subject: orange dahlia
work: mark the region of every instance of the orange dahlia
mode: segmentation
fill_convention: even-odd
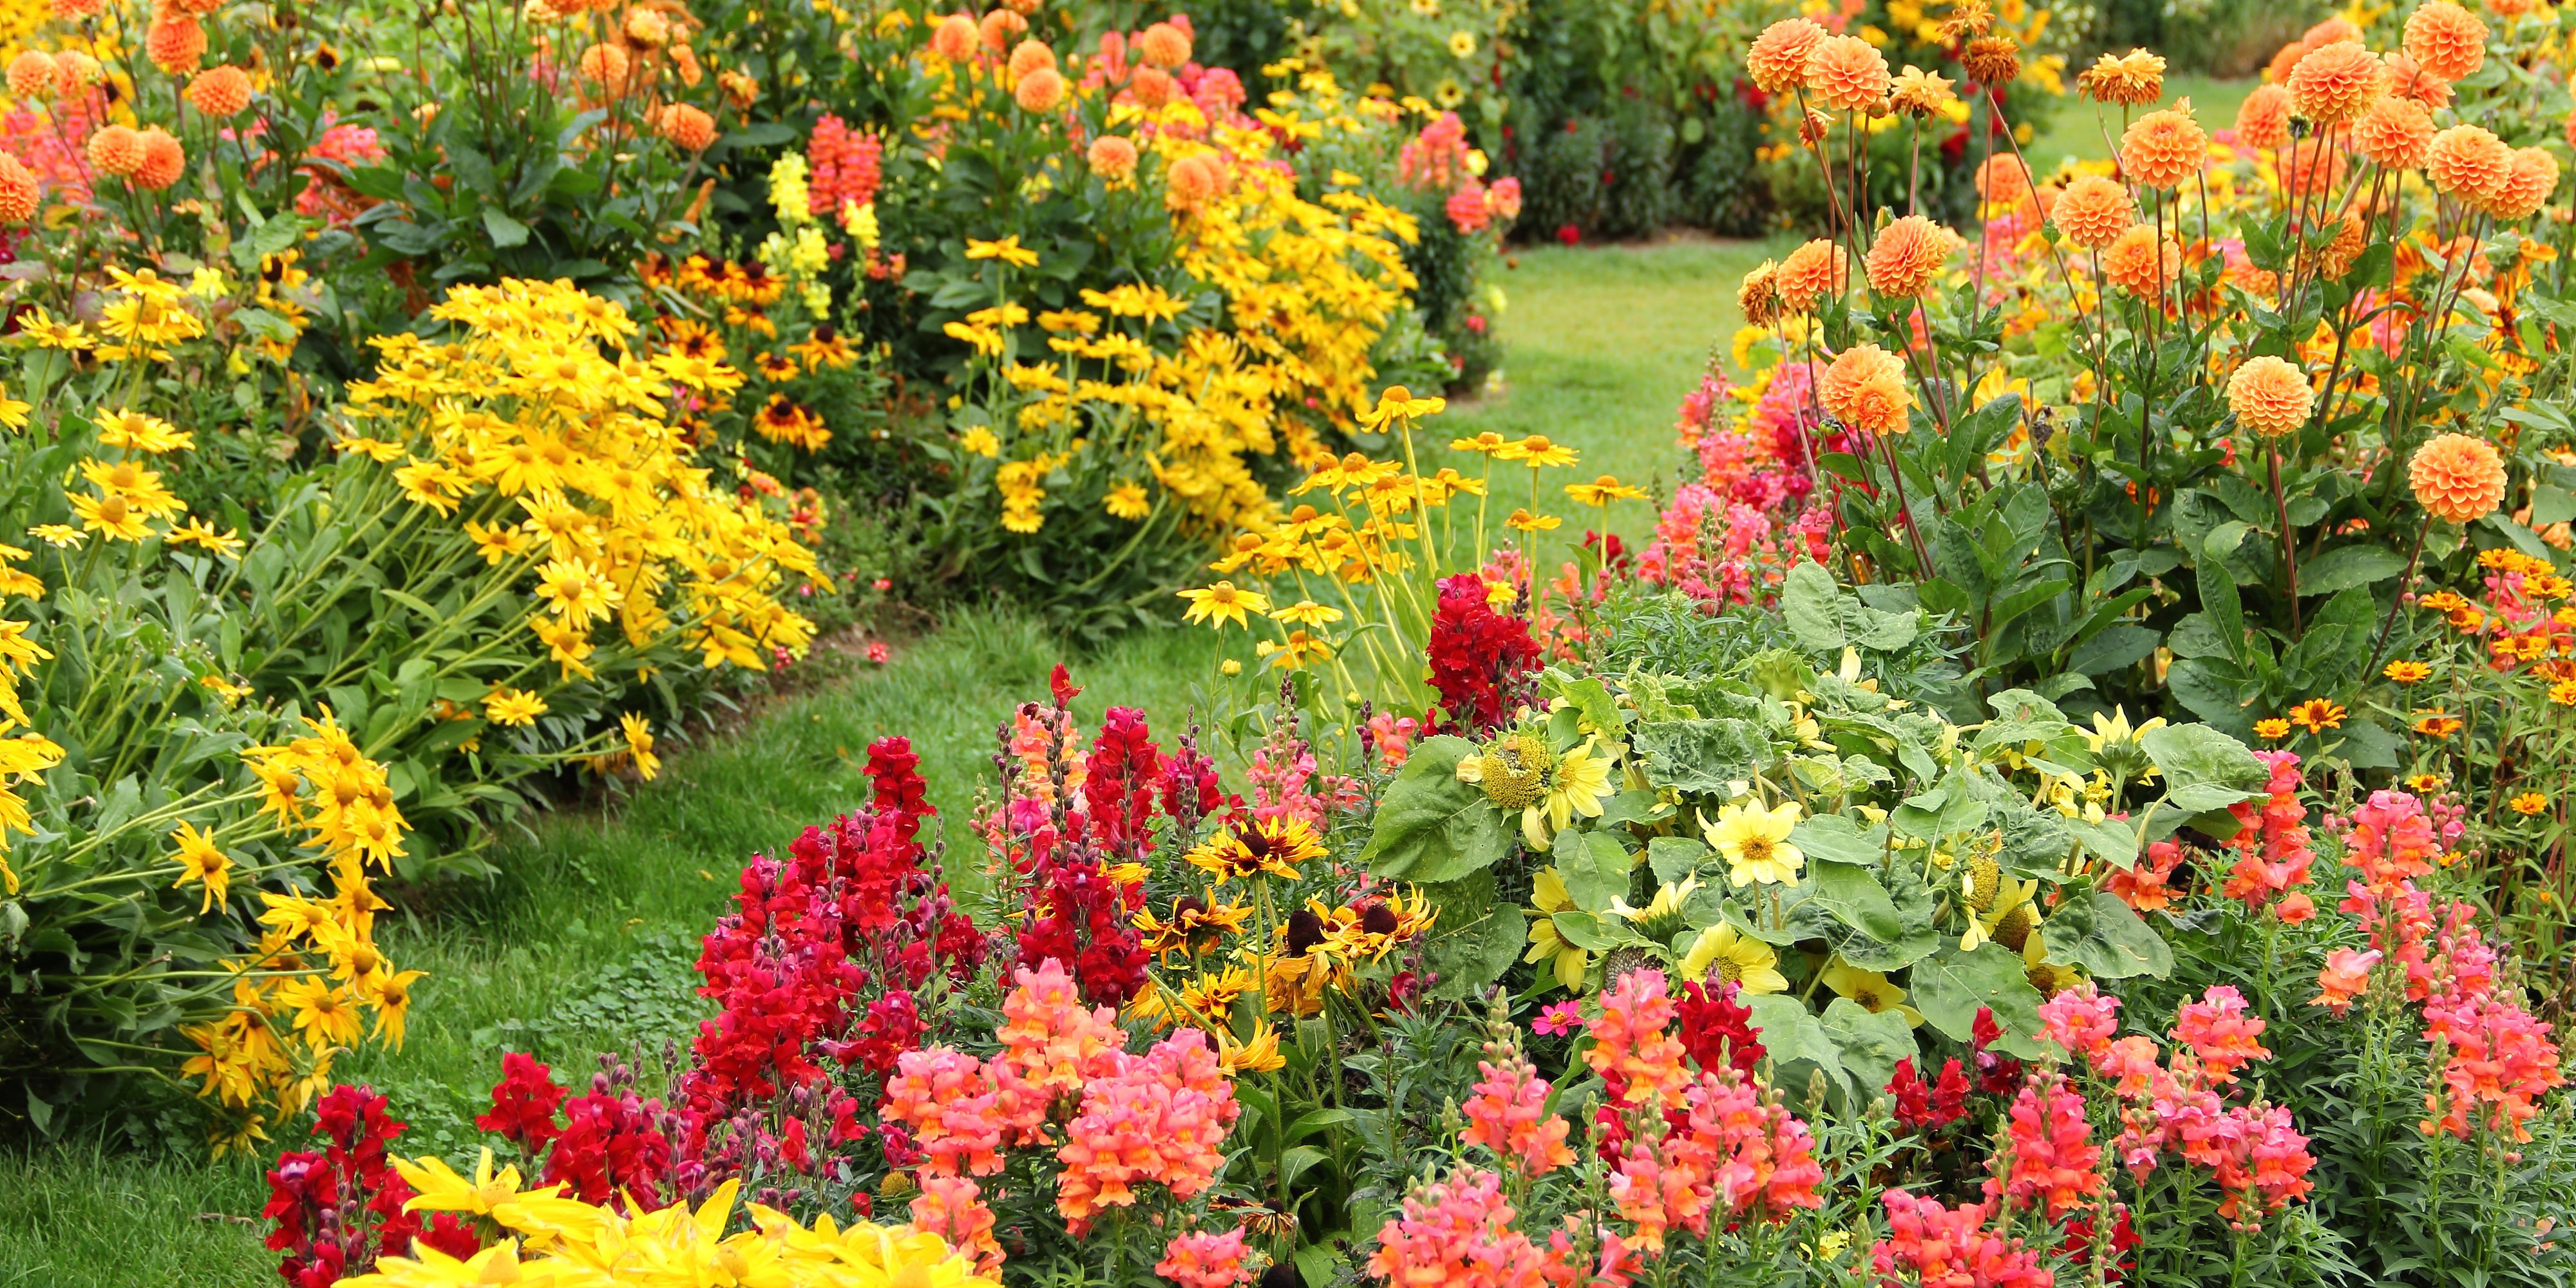
[[[188,100],[200,112],[219,119],[232,117],[246,108],[253,94],[252,81],[241,68],[224,63],[200,73],[191,82],[187,91]]]
[[[2422,69],[2415,59],[2401,50],[2386,54],[2383,60],[2387,67],[2389,95],[2409,99],[2430,110],[2450,105],[2454,95],[2449,82]]]
[[[2531,12],[2534,6],[2535,0],[2485,0],[2485,7],[2496,16],[2510,20]]]
[[[608,96],[613,97],[623,94],[632,66],[631,58],[621,45],[595,43],[584,50],[578,61],[578,70],[585,80]]]
[[[2343,40],[2317,47],[2301,58],[2292,71],[2288,85],[2294,109],[2302,117],[2319,126],[2334,126],[2356,119],[2385,92],[2386,65],[2356,40]]]
[[[2188,112],[2187,101],[2182,108],[2153,111],[2137,119],[2122,136],[2120,159],[2123,172],[2132,181],[2152,188],[2174,189],[2201,170],[2207,159],[2209,137]]]
[[[1180,67],[1189,62],[1192,52],[1191,37],[1172,22],[1153,23],[1138,36],[1136,48],[1140,58],[1148,65],[1165,70]]]
[[[167,21],[157,21],[150,27],[145,40],[145,54],[155,66],[174,76],[194,71],[201,61],[207,45],[206,33],[193,17],[182,15]]]
[[[1025,16],[1007,8],[996,8],[985,15],[979,26],[979,40],[984,48],[997,55],[1005,54],[1015,40],[1029,29]]]
[[[2559,166],[2554,157],[2543,149],[2526,147],[2514,150],[2512,170],[2498,195],[2486,205],[2487,212],[2503,223],[2518,223],[2535,215],[2556,189],[2559,177]]]
[[[2129,190],[2117,182],[2102,175],[2086,174],[2071,181],[2058,199],[2051,216],[2052,222],[2071,244],[2083,249],[2097,250],[2108,245],[2128,229],[2135,207]]]
[[[2019,206],[2030,194],[2032,185],[2030,171],[2020,157],[2008,152],[1998,152],[1989,156],[1974,173],[1973,182],[1980,199],[1991,206],[2002,207]],[[2576,130],[2576,118],[2571,118],[2571,130]]]
[[[2513,151],[2491,132],[2475,125],[2456,125],[2433,135],[2424,164],[2425,171],[2437,190],[2473,204],[2486,201],[2501,193],[2510,181],[2514,165]]]
[[[2286,85],[2290,75],[2296,64],[2308,51],[2309,47],[2300,42],[2293,41],[2283,46],[2270,61],[2263,74],[2263,83],[2273,85]]]
[[[1176,83],[1169,73],[1150,67],[1140,67],[1133,72],[1130,82],[1130,90],[1135,101],[1147,109],[1159,108],[1172,98]]]
[[[2099,55],[2095,63],[2078,75],[2078,91],[2100,103],[2128,107],[2146,106],[2161,98],[2165,59],[2144,49],[2133,49],[2128,55],[2116,56],[2106,53]]]
[[[934,33],[931,43],[932,51],[944,60],[953,63],[964,62],[973,56],[980,38],[974,19],[963,13],[952,14],[942,21]]]
[[[32,219],[40,207],[41,191],[39,181],[14,155],[0,151],[0,223],[17,224],[25,223]]]
[[[1884,56],[1871,44],[1855,36],[1836,35],[1820,40],[1810,52],[1804,72],[1805,85],[1827,109],[1873,115],[1883,109],[1892,80]]]
[[[111,124],[98,129],[85,144],[85,155],[92,169],[107,176],[124,177],[132,175],[143,164],[143,150],[140,138],[136,131],[123,125]]]
[[[1784,307],[1793,312],[1808,312],[1816,309],[1826,297],[1839,298],[1848,288],[1851,278],[1850,256],[1839,244],[1823,239],[1811,239],[1791,252],[1782,263],[1776,276],[1778,294]]]
[[[656,128],[663,137],[686,152],[702,152],[715,141],[717,134],[715,122],[707,112],[686,103],[673,103],[663,107],[656,119]]]
[[[63,79],[56,61],[45,52],[26,51],[16,56],[6,67],[6,81],[10,94],[21,99],[49,99],[61,91]]]
[[[1774,22],[1755,39],[1747,54],[1746,64],[1749,77],[1763,90],[1774,93],[1786,92],[1803,83],[1809,54],[1828,35],[1823,27],[1803,17],[1795,17]]]
[[[1884,435],[1903,432],[1907,428],[1910,410],[1910,396],[1905,385],[1903,362],[1898,357],[1874,344],[1860,344],[1844,350],[1829,367],[1818,387],[1819,399],[1825,409],[1851,427],[1872,434]]]
[[[1034,39],[1024,39],[1011,52],[1007,65],[1013,78],[1023,79],[1039,68],[1054,70],[1057,65],[1056,55],[1044,42]]]
[[[2421,70],[2446,82],[2457,82],[2476,72],[2483,64],[2488,30],[2485,24],[2467,9],[2451,0],[2429,0],[2408,17],[2404,25],[2403,48]]]
[[[2362,39],[2361,30],[2348,20],[2339,16],[2331,16],[2311,26],[2303,35],[2299,43],[2303,49],[2310,50],[2329,44]]]
[[[1052,67],[1041,67],[1033,70],[1019,80],[1014,92],[1015,101],[1023,110],[1037,114],[1051,113],[1064,102],[1066,94],[1066,84],[1061,74]]]
[[[1110,184],[1120,183],[1132,175],[1139,161],[1139,152],[1132,140],[1120,135],[1104,135],[1092,141],[1086,152],[1087,165]]]
[[[2392,169],[2412,169],[2423,166],[2435,133],[2427,108],[2413,99],[2391,95],[2380,99],[2353,126],[2353,144],[2368,160]]]
[[[1921,215],[1909,215],[1894,221],[1879,232],[1868,252],[1865,263],[1866,278],[1873,293],[1891,299],[1919,297],[1931,288],[1948,255],[1960,241],[1956,234]]]
[[[2289,141],[2290,96],[2286,90],[2274,83],[2255,87],[2240,105],[2236,120],[2236,129],[2240,142],[2246,146],[2266,150],[2278,150]]]
[[[2283,189],[2294,197],[2305,197],[2332,192],[2349,171],[2345,154],[2324,140],[2313,143],[2303,142],[2288,149],[2279,170]]]
[[[1996,34],[1978,37],[1969,42],[1962,55],[1962,64],[1971,80],[1990,88],[2001,87],[2017,79],[2021,69],[2019,44],[2009,35]]]
[[[2435,436],[2416,451],[2409,464],[2409,483],[2417,503],[2438,519],[2467,524],[2494,512],[2503,500],[2507,483],[2506,469],[2497,450],[2486,441],[2463,434],[2447,433]]]
[[[2131,226],[2105,249],[2102,261],[2102,276],[2111,284],[2140,297],[2155,299],[2177,279],[2181,266],[2181,247],[2170,235],[2159,239],[2152,225],[2140,223]]]
[[[2277,438],[2295,432],[2305,423],[2313,407],[2314,392],[2303,370],[2280,357],[2264,354],[2247,360],[2231,375],[2227,389],[2228,405],[2240,423],[2262,438]]]
[[[166,190],[184,174],[185,160],[184,149],[176,138],[155,125],[139,131],[137,137],[142,157],[130,178],[137,187],[154,191]]]
[[[1168,166],[1165,172],[1167,188],[1166,205],[1175,210],[1194,210],[1222,195],[1229,185],[1229,178],[1219,157],[1209,153],[1199,153],[1181,158]]]

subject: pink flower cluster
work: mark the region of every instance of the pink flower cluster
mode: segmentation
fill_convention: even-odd
[[[1462,1143],[1480,1145],[1494,1153],[1504,1166],[1526,1179],[1545,1174],[1572,1162],[1575,1154],[1565,1143],[1570,1124],[1562,1117],[1546,1111],[1552,1088],[1525,1059],[1515,1057],[1499,1065],[1489,1061],[1479,1063],[1481,1077],[1462,1109],[1469,1123],[1461,1135]]]
[[[1204,1189],[1224,1162],[1223,1141],[1240,1110],[1206,1035],[1196,1029],[1179,1029],[1140,1056],[1118,1055],[1113,1071],[1085,1086],[1078,1114],[1065,1126],[1066,1139],[1057,1156],[1063,1166],[1056,1205],[1077,1237],[1087,1229],[1090,1217],[1102,1207],[1133,1205],[1135,1184],[1154,1183],[1185,1200]]]
[[[2402,970],[2406,1000],[2420,1004],[2440,1083],[2427,1094],[2423,1130],[2467,1138],[2477,1126],[2516,1142],[2530,1139],[2526,1123],[2538,1113],[2538,1099],[2566,1082],[2550,1025],[2531,1016],[2517,992],[2500,986],[2496,950],[2483,939],[2473,906],[2457,901],[2436,902],[2412,880],[2430,873],[2436,856],[2465,829],[2454,803],[2429,809],[2409,792],[2379,791],[2357,810],[2346,827],[2347,861],[2360,875],[2349,881],[2340,909],[2355,916],[2371,937],[2368,955],[2347,950],[2330,957],[2320,974],[2318,1003],[2339,1012],[2367,988],[2370,974],[2387,961]]]
[[[2230,808],[2242,827],[2231,843],[2240,853],[2221,892],[2244,903],[2249,912],[2269,910],[2286,924],[2300,924],[2314,915],[2315,903],[2300,887],[2307,884],[2314,856],[2305,811],[2298,795],[2303,782],[2297,755],[2284,751],[2259,751],[2254,753],[2271,770],[2262,803],[2242,802]]]
[[[2039,1264],[2040,1256],[2017,1238],[2007,1240],[1986,1228],[1989,1209],[1982,1203],[1965,1203],[1954,1209],[1896,1188],[1883,1193],[1889,1233],[1871,1246],[1872,1266],[1885,1286],[1916,1283],[1932,1288],[2052,1288],[2054,1276]]]
[[[1368,1273],[1399,1288],[1540,1288],[1546,1281],[1546,1257],[1513,1223],[1516,1213],[1501,1193],[1500,1178],[1492,1172],[1461,1168],[1445,1180],[1420,1184],[1403,1200],[1401,1215],[1388,1220],[1378,1233],[1379,1249],[1368,1261]]]
[[[1678,1227],[1698,1237],[1708,1235],[1713,1217],[1781,1221],[1794,1209],[1821,1206],[1815,1187],[1824,1179],[1807,1126],[1730,1066],[1701,1072],[1685,1087],[1677,1107],[1666,1111],[1663,1133],[1653,1140],[1631,1137],[1609,1178],[1609,1192],[1620,1216],[1635,1227],[1635,1242],[1648,1250],[1661,1250],[1667,1230]]]
[[[1647,580],[1676,588],[1711,606],[1761,602],[1798,559],[1822,562],[1831,551],[1833,524],[1829,508],[1806,505],[1814,485],[1812,383],[1806,364],[1776,366],[1739,431],[1725,409],[1738,393],[1722,372],[1712,368],[1682,403],[1676,429],[1699,463],[1701,479],[1683,484],[1658,519],[1656,536],[1638,559],[1638,573]]]
[[[1164,1259],[1156,1264],[1154,1272],[1184,1288],[1228,1288],[1249,1281],[1253,1275],[1247,1262],[1250,1252],[1240,1228],[1218,1233],[1188,1231],[1169,1240]]]
[[[2122,1130],[2111,1146],[2131,1173],[2143,1177],[2160,1165],[2166,1152],[2211,1171],[2222,1193],[2221,1214],[2247,1229],[2260,1223],[2260,1215],[2306,1197],[2313,1158],[2285,1107],[2265,1104],[2230,1105],[2223,1094],[2243,1064],[2270,1057],[2258,1040],[2265,1022],[2247,1013],[2245,999],[2232,986],[2216,985],[2180,1008],[2170,1035],[2179,1048],[2167,1064],[2157,1041],[2147,1035],[2116,1036],[2117,999],[2098,994],[2089,984],[2061,992],[2041,1007],[2046,1036],[2109,1082],[2122,1103]],[[2099,1191],[2099,1152],[2084,1134],[2082,1097],[2069,1091],[2061,1074],[2046,1071],[2030,1078],[2010,1114],[2011,1159],[2002,1192],[2016,1199],[2045,1198],[2053,1215],[2079,1197]]]

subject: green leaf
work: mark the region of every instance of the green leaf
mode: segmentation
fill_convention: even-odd
[[[1567,892],[1579,909],[1598,914],[1608,909],[1614,900],[1624,898],[1630,890],[1634,856],[1607,834],[1569,830],[1558,835],[1552,851]]]
[[[1845,924],[1880,942],[1892,942],[1903,937],[1907,929],[1889,894],[1868,867],[1817,858],[1809,866],[1808,881],[1813,887],[1815,900]]]
[[[1647,846],[1648,861],[1658,881],[1664,884],[1676,884],[1694,874],[1712,853],[1708,846],[1697,838],[1685,836],[1658,836],[1650,839]]]
[[[1422,893],[1439,912],[1425,949],[1426,962],[1439,975],[1441,996],[1464,997],[1502,977],[1526,945],[1527,925],[1519,907],[1498,898],[1491,872],[1478,872],[1460,881],[1421,886]]]
[[[1820,1024],[1836,1047],[1839,1062],[1852,1080],[1852,1090],[1864,1100],[1887,1085],[1899,1060],[1920,1055],[1920,1048],[1905,1015],[1894,1009],[1875,1013],[1849,998],[1837,997],[1825,1008]]]
[[[1865,828],[1848,816],[1829,814],[1802,818],[1792,830],[1790,842],[1810,859],[1872,867],[1881,862],[1886,853],[1887,831],[1885,824],[1872,824]]]
[[[1740,1002],[1752,1011],[1751,1023],[1765,1048],[1772,1067],[1771,1084],[1792,1100],[1802,1099],[1814,1071],[1823,1070],[1830,1084],[1849,1092],[1849,1076],[1842,1065],[1839,1044],[1798,998],[1777,994],[1741,996]]]
[[[2334,549],[2313,560],[2302,562],[2298,569],[2299,592],[2303,596],[2327,595],[2356,587],[2369,585],[2396,575],[2406,568],[2406,560],[2393,550],[2377,545],[2355,544]]]
[[[526,225],[493,207],[487,206],[481,210],[481,220],[495,247],[504,249],[517,247],[526,243],[529,237],[529,230]]]
[[[2169,786],[2177,807],[2196,813],[2235,803],[2260,790],[2269,780],[2269,771],[2245,744],[2206,724],[2166,725],[2147,732],[2139,741]],[[2196,788],[2213,789],[2186,800],[2184,792]],[[2224,796],[2213,804],[2196,803],[2204,796]]]
[[[1914,965],[1910,974],[1912,1001],[1936,1029],[1956,1041],[1970,1041],[1977,1009],[1989,1007],[2006,1036],[1997,1044],[2010,1054],[2035,1058],[2040,1052],[2035,1039],[2040,1029],[2036,1008],[2043,999],[2028,982],[2022,957],[1990,941],[1969,953],[1950,946]]]
[[[1802,560],[1788,572],[1779,599],[1782,615],[1803,647],[1820,652],[1839,650],[1846,645],[1846,635],[1840,619],[1838,600],[1841,593],[1831,574],[1820,565]]]
[[[1312,1146],[1299,1145],[1284,1151],[1280,1159],[1281,1178],[1283,1183],[1293,1185],[1297,1178],[1314,1165],[1323,1161],[1327,1156],[1324,1151]]]
[[[2175,962],[2166,941],[2118,897],[2105,891],[2089,891],[2083,897],[2066,899],[2045,921],[2044,935],[2051,959],[2075,964],[2097,979],[2120,979],[2143,975],[2166,979]]]
[[[1601,678],[1589,676],[1574,678],[1551,666],[1543,674],[1540,685],[1542,695],[1548,697],[1564,697],[1603,738],[1616,740],[1623,732],[1623,723],[1617,706]]]
[[[2158,645],[2160,638],[2155,629],[2139,624],[2124,622],[2107,627],[2076,647],[2068,657],[2068,670],[2090,676],[2097,676],[2135,664],[2150,656]]]
[[[1497,863],[1511,848],[1511,828],[1499,809],[1486,799],[1480,786],[1457,780],[1457,765],[1476,750],[1463,738],[1444,734],[1419,743],[1394,781],[1387,786],[1370,839],[1359,858],[1374,876],[1431,884],[1456,881]]]
[[[1664,721],[1641,725],[1635,730],[1634,743],[1648,780],[1656,785],[1696,793],[1725,795],[1730,781],[1748,780],[1772,757],[1769,741],[1751,722],[1733,718]]]
[[[2109,820],[2094,822],[2079,818],[2063,819],[2061,825],[2072,835],[2086,852],[2123,870],[2133,868],[2138,858],[2138,843],[2134,830],[2127,824]]]

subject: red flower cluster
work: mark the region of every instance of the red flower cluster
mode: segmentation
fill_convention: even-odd
[[[1155,815],[1154,794],[1166,786],[1166,770],[1158,745],[1151,740],[1143,711],[1130,707],[1111,707],[1087,761],[1083,792],[1093,841],[1119,861],[1141,861],[1152,849],[1151,830]]]
[[[436,1214],[427,1225],[403,1209],[414,1193],[390,1165],[387,1145],[407,1127],[387,1114],[388,1099],[366,1086],[333,1087],[319,1102],[313,1136],[322,1148],[284,1153],[267,1175],[272,1194],[261,1215],[275,1224],[265,1246],[285,1254],[278,1269],[290,1288],[328,1288],[343,1278],[367,1273],[381,1256],[409,1255],[415,1242],[461,1258],[479,1249],[479,1237],[454,1214]]]
[[[1918,1074],[1911,1056],[1901,1059],[1885,1088],[1894,1098],[1894,1115],[1900,1126],[1915,1130],[1943,1128],[1965,1116],[1965,1102],[1970,1089],[1961,1062],[1954,1057],[1947,1060],[1936,1083],[1927,1085]]]
[[[633,1089],[633,1071],[613,1057],[602,1057],[602,1070],[594,1075],[590,1092],[564,1102],[564,1122],[546,1157],[543,1175],[547,1183],[563,1183],[572,1196],[599,1205],[630,1197],[644,1208],[660,1207],[693,1189],[677,1172],[674,1138],[693,1135],[681,1116],[664,1109],[660,1101],[643,1099]]]
[[[1768,1052],[1751,1023],[1751,1010],[1737,1001],[1740,985],[1725,981],[1712,991],[1696,981],[1684,984],[1674,1004],[1681,1031],[1681,1039],[1687,1055],[1701,1070],[1712,1071],[1728,1067],[1751,1077]]]
[[[1476,573],[1462,573],[1440,580],[1437,606],[1428,644],[1430,683],[1441,698],[1429,721],[1433,729],[1479,732],[1500,726],[1521,676],[1539,663],[1540,650],[1525,619],[1496,613],[1490,605],[1486,582]]]
[[[552,1080],[550,1068],[527,1054],[512,1052],[503,1057],[503,1079],[490,1090],[491,1109],[474,1120],[478,1129],[503,1136],[528,1158],[540,1158],[559,1130],[555,1116],[567,1093]]]
[[[1003,777],[1004,800],[982,825],[995,849],[1010,856],[1014,870],[1027,881],[1025,919],[1015,933],[1015,967],[1033,968],[1050,960],[1067,964],[1087,1000],[1118,1007],[1142,990],[1150,958],[1131,919],[1144,900],[1140,881],[1113,872],[1109,865],[1118,845],[1140,855],[1149,847],[1153,796],[1170,778],[1139,712],[1114,708],[1089,757],[1077,764],[1072,754],[1073,726],[1069,703],[1078,692],[1059,665],[1051,682],[1056,704],[1051,710],[1025,703],[1018,725],[1041,733],[1048,745],[1026,760],[1014,748],[1011,727],[1002,730],[1003,752],[995,759]],[[1194,781],[1202,769],[1196,749],[1185,744],[1179,762]],[[1077,767],[1086,813],[1078,816],[1067,808]],[[1186,806],[1197,806],[1200,786],[1196,781],[1172,793]],[[1036,780],[1032,766],[1046,765],[1052,777]],[[1094,765],[1108,781],[1094,790]],[[1102,809],[1107,818],[1090,818],[1092,809]]]

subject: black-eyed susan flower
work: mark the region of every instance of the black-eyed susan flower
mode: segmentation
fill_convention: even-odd
[[[1016,234],[994,241],[968,239],[966,255],[969,260],[997,259],[1008,265],[1030,268],[1036,267],[1041,261],[1035,251],[1022,247]]]
[[[1526,533],[1533,533],[1552,530],[1562,525],[1562,520],[1559,516],[1537,515],[1525,508],[1516,508],[1506,520],[1506,527]]]
[[[2410,684],[2419,682],[2430,677],[2432,669],[2427,663],[2411,660],[2397,660],[2389,663],[2383,670],[2384,677],[2399,684]]]
[[[1113,486],[1104,497],[1104,508],[1112,517],[1131,522],[1144,520],[1152,511],[1152,506],[1143,486],[1131,481],[1124,481]]]
[[[2257,720],[2253,726],[2256,736],[2264,741],[2275,742],[2282,741],[2290,736],[2291,728],[2288,720],[2276,717]]]
[[[2422,795],[2430,795],[2443,789],[2447,784],[2447,779],[2441,775],[2429,773],[2416,773],[2406,777],[2404,783],[2412,791]]]
[[[1242,880],[1264,875],[1296,880],[1302,865],[1323,856],[1326,850],[1308,823],[1301,819],[1283,816],[1235,823],[1221,829],[1187,853],[1185,861],[1222,879]]]
[[[1329,625],[1342,619],[1344,615],[1340,609],[1310,600],[1302,599],[1295,604],[1273,611],[1270,615],[1274,620],[1295,625],[1320,626]]]
[[[192,883],[202,884],[201,914],[227,899],[231,861],[216,845],[212,834],[199,830],[192,822],[183,822],[169,836],[177,850],[169,857],[180,866],[180,875],[173,888],[182,888]]]
[[[1454,450],[1469,452],[1492,457],[1512,442],[1499,434],[1489,430],[1473,436],[1453,439],[1449,446]]]

